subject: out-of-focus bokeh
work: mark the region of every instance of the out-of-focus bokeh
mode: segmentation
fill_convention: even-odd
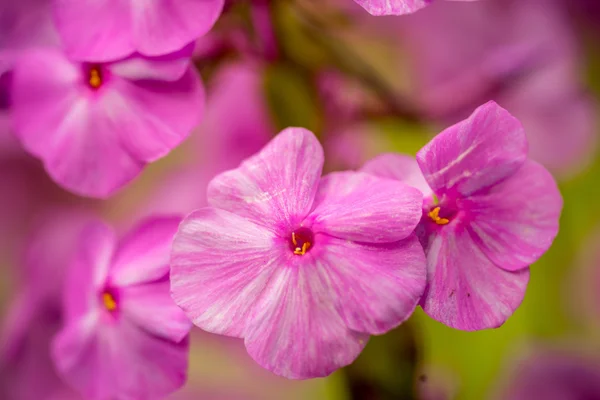
[[[101,216],[125,233],[141,217],[157,213],[187,213],[205,204],[206,185],[216,173],[235,167],[286,126],[301,126],[313,130],[326,148],[326,171],[357,168],[379,152],[416,153],[433,135],[470,114],[479,105],[494,99],[523,122],[530,144],[530,156],[553,171],[565,200],[560,231],[551,249],[531,269],[531,278],[523,304],[507,322],[498,329],[475,332],[456,331],[428,318],[419,308],[408,322],[386,335],[372,338],[362,356],[352,365],[324,379],[292,381],[277,377],[256,365],[245,352],[242,341],[193,330],[189,384],[172,399],[283,399],[364,400],[600,399],[600,204],[600,156],[595,148],[600,134],[598,98],[600,94],[600,4],[594,0],[484,0],[473,2],[439,1],[410,16],[373,18],[351,0],[231,0],[212,32],[197,41],[193,60],[206,85],[207,99],[204,119],[185,143],[144,171],[137,179],[106,201],[84,199],[64,191],[49,179],[39,161],[26,154],[12,136],[9,90],[11,75],[0,57],[0,300],[4,324],[0,351],[16,347],[6,343],[19,336],[18,353],[4,358],[17,361],[2,366],[0,399],[13,400],[46,399],[15,389],[23,379],[36,388],[55,385],[47,350],[53,328],[54,298],[60,287],[31,288],[31,275],[46,282],[60,279],[62,249],[71,245],[74,225],[91,216]],[[47,27],[46,1],[0,0],[0,54],[14,53],[35,34],[35,46],[56,44],[52,26]],[[27,291],[38,293],[36,309],[14,311]],[[31,257],[51,257],[50,271],[31,270]],[[14,332],[24,314],[37,322],[31,332]],[[67,399],[71,395],[60,391],[55,399]],[[44,250],[30,248],[34,242]]]

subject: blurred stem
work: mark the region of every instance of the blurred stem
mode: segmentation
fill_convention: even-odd
[[[298,16],[303,20],[308,29],[308,33],[314,41],[324,48],[334,57],[338,64],[350,74],[370,88],[380,97],[389,109],[384,115],[388,116],[393,115],[404,119],[411,122],[422,121],[420,114],[408,101],[391,89],[389,84],[380,75],[374,67],[366,60],[361,57],[341,40],[337,39],[328,27],[328,21],[317,12],[314,12],[303,4],[302,1],[294,0],[291,5],[296,11]]]

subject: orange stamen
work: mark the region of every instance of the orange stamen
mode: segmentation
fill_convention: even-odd
[[[449,221],[447,218],[443,218],[439,217],[440,207],[436,207],[428,213],[428,215],[436,224],[441,225],[445,225],[449,223]]]
[[[90,74],[89,81],[90,86],[95,89],[99,88],[102,84],[102,79],[100,71],[97,67],[93,67],[92,69],[91,67],[89,74]]]
[[[109,311],[113,311],[117,308],[117,304],[112,294],[105,292],[102,296],[103,301],[105,308]]]

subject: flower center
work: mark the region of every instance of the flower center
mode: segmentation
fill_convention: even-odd
[[[103,292],[102,297],[102,301],[104,305],[104,306],[108,311],[112,311],[116,310],[117,306],[117,303],[115,297],[110,291],[107,290]]]
[[[313,233],[309,228],[302,227],[292,232],[291,236],[290,247],[295,255],[304,255],[310,249],[314,242],[314,237]]]
[[[441,225],[445,225],[449,223],[451,221],[447,218],[443,218],[439,216],[441,208],[438,206],[434,208],[428,213],[428,215],[436,224]]]
[[[102,72],[99,66],[93,65],[95,66],[91,66],[88,72],[88,82],[91,88],[96,89],[98,89],[103,83],[103,79]]]

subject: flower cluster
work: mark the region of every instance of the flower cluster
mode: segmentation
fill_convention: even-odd
[[[563,201],[552,173],[579,158],[587,146],[590,103],[574,82],[573,65],[555,72],[557,88],[532,94],[507,89],[504,81],[522,73],[540,54],[551,55],[552,67],[570,53],[568,43],[552,52],[542,38],[550,29],[537,29],[533,43],[521,43],[521,30],[508,40],[496,40],[499,23],[489,24],[490,35],[481,35],[485,50],[471,56],[468,42],[452,61],[424,34],[408,34],[417,45],[416,57],[421,90],[409,107],[364,65],[342,68],[290,68],[296,58],[277,36],[295,21],[284,14],[292,10],[319,28],[312,6],[249,0],[240,13],[251,19],[252,35],[232,26],[228,13],[242,1],[210,0],[0,0],[0,184],[4,184],[0,207],[0,248],[25,246],[15,275],[19,282],[0,333],[0,400],[140,400],[170,398],[187,382],[192,326],[209,333],[241,339],[250,358],[275,375],[290,379],[322,378],[355,361],[373,335],[382,335],[405,323],[419,306],[430,318],[456,330],[475,331],[500,327],[521,305],[528,285],[530,268],[550,247],[558,233]],[[367,117],[391,114],[410,122],[454,122],[412,156],[380,151],[367,157],[360,140]],[[195,131],[190,167],[159,181],[160,191],[128,197],[118,207],[106,200],[123,191],[148,165],[166,157]],[[583,117],[573,144],[562,153],[565,135],[542,147],[544,129],[559,119],[537,117],[562,105],[567,97],[576,99],[568,110]],[[434,0],[341,0],[357,7],[362,17],[413,14]],[[485,1],[461,4],[439,1],[393,32],[440,32],[418,18],[432,18],[442,27],[448,19],[435,14],[443,6],[487,11]],[[303,113],[295,102],[321,96],[324,115]],[[272,120],[270,106],[302,120],[299,125]],[[280,101],[272,79],[278,77],[293,94]],[[210,32],[223,12],[223,30]],[[312,126],[317,128],[288,127],[275,136],[275,126]],[[314,91],[305,89],[303,79],[314,79]],[[453,77],[446,86],[437,84],[439,77]],[[520,114],[537,129],[523,128]],[[523,9],[513,5],[508,12],[521,16]],[[43,165],[42,178],[28,176]],[[443,42],[455,49],[451,33]],[[343,163],[361,158],[360,167]],[[210,80],[205,89],[199,70]],[[502,106],[491,100],[499,92]],[[471,20],[482,22],[477,10]],[[279,22],[273,9],[284,15]]]
[[[48,8],[40,11],[39,23],[53,17],[53,23],[44,24],[51,33],[38,31],[41,27],[33,26],[23,35],[9,34],[5,47],[12,50],[0,53],[3,67],[11,72],[10,103],[15,134],[27,151],[42,160],[47,171],[54,181],[72,192],[83,196],[103,198],[109,197],[139,174],[145,165],[163,157],[187,137],[200,120],[204,102],[204,90],[198,73],[189,65],[195,40],[209,31],[223,9],[223,0],[172,2],[149,4],[126,0],[116,5],[111,1],[46,1],[26,0],[18,4],[8,16],[20,22],[32,7]]]
[[[370,335],[384,333],[405,321],[419,303],[432,318],[457,329],[474,330],[498,327],[516,310],[524,296],[529,277],[528,265],[538,259],[550,246],[556,234],[563,201],[552,176],[536,162],[527,159],[527,142],[521,124],[495,102],[481,105],[469,118],[447,129],[418,152],[416,161],[408,156],[385,154],[367,163],[360,171],[335,172],[321,177],[324,151],[312,133],[300,128],[286,128],[259,153],[243,162],[239,168],[217,175],[208,186],[209,207],[195,211],[183,221],[174,239],[171,262],[171,296],[197,326],[209,332],[243,338],[249,355],[265,368],[288,378],[323,377],[356,359]]]

